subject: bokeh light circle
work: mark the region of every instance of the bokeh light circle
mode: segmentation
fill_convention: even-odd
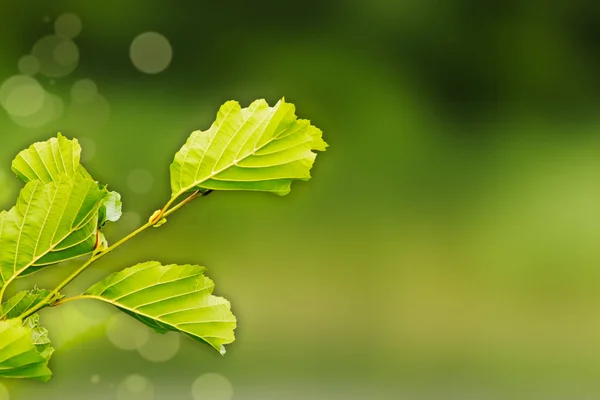
[[[134,229],[140,227],[142,220],[141,216],[137,213],[132,211],[123,212],[123,214],[119,222],[119,226],[121,226],[125,229],[129,230]]]
[[[101,378],[98,374],[94,374],[90,379],[90,381],[92,384],[96,384],[100,383],[101,379]]]
[[[97,131],[102,129],[110,120],[111,108],[109,103],[104,96],[97,94],[91,101],[82,103],[81,102],[72,101],[68,108],[67,113],[74,126],[74,128],[78,130],[83,129],[87,132]]]
[[[40,72],[40,64],[38,60],[35,56],[31,55],[25,55],[19,59],[18,64],[18,69],[21,74],[26,75],[32,76]]]
[[[201,376],[195,380],[192,386],[192,395],[194,400],[232,400],[234,391],[231,382],[225,377],[216,373],[208,373]]]
[[[48,311],[49,316],[44,325],[51,333],[51,338],[53,347],[58,350],[66,346],[71,345],[86,335],[95,327],[100,327],[104,324],[89,317],[89,315],[79,310],[74,302],[72,305],[67,305],[60,307],[55,307]],[[76,262],[72,261],[71,266],[75,268]]]
[[[87,137],[78,137],[77,139],[79,143],[82,148],[81,157],[81,162],[89,162],[93,160],[95,156],[96,152],[96,143],[91,139]]]
[[[73,64],[78,61],[79,54],[78,49],[74,42],[69,41],[65,41],[55,46],[53,53],[53,57],[56,62],[62,66],[68,66]]]
[[[42,108],[44,102],[45,92],[41,85],[33,77],[22,75],[16,75],[6,80],[0,87],[0,104],[11,116],[24,117],[34,114]]]
[[[127,183],[130,189],[136,194],[147,194],[152,190],[154,182],[154,178],[152,174],[148,171],[144,169],[136,169],[131,171],[128,175],[127,179]]]
[[[147,378],[138,374],[134,374],[129,376],[118,385],[117,392],[117,400],[151,400],[155,399],[153,383]]]
[[[33,47],[32,54],[40,62],[40,71],[43,75],[54,78],[67,76],[76,69],[79,62],[79,48],[69,39],[61,36],[53,35],[42,37]]]
[[[20,126],[28,128],[38,128],[58,119],[63,115],[64,109],[64,104],[62,100],[59,96],[45,92],[44,93],[44,99],[41,108],[31,115],[23,117],[22,116],[10,115],[13,122]]]
[[[25,117],[33,114],[39,110],[42,107],[44,99],[44,94],[43,90],[39,90],[39,87],[31,85],[29,86],[22,86],[16,89],[9,94],[6,100],[5,107],[8,112],[12,115]]]
[[[5,203],[10,197],[12,195],[12,191],[9,186],[8,181],[8,175],[4,169],[0,169],[0,209],[3,209],[3,207]]]
[[[8,390],[4,384],[0,383],[0,400],[10,400],[10,394]]]
[[[111,343],[116,347],[123,350],[134,350],[139,348],[147,342],[149,337],[149,329],[138,321],[128,315],[120,313],[116,313],[110,317],[107,323],[106,330],[107,336]]]
[[[178,353],[180,346],[180,334],[175,332],[169,332],[165,334],[161,334],[154,332],[150,332],[149,340],[142,346],[137,349],[142,357],[149,361],[156,362],[165,362],[173,358]]]
[[[88,103],[94,100],[98,93],[98,89],[96,84],[90,79],[81,79],[74,83],[71,89],[71,97],[73,101],[81,103]]]
[[[54,25],[56,34],[66,38],[72,39],[79,35],[82,29],[82,22],[80,18],[76,15],[72,13],[66,13],[57,18]]]
[[[147,32],[141,34],[134,39],[130,47],[130,57],[135,67],[142,72],[149,74],[156,74],[165,70],[171,64],[173,53],[171,45],[166,37],[156,32]]]

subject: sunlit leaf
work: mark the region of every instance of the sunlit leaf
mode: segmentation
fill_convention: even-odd
[[[94,180],[80,163],[81,147],[77,139],[69,139],[59,133],[56,138],[52,138],[46,141],[34,143],[27,149],[20,152],[12,162],[12,170],[23,182],[40,181],[45,184],[55,181],[64,175],[73,176],[80,175],[89,179]],[[121,215],[121,197],[119,193],[107,191],[105,186],[100,184],[100,188],[106,192],[106,198],[99,212],[99,227],[103,226],[106,221],[117,222]]]
[[[224,345],[231,343],[235,340],[234,333],[236,326],[236,319],[231,311],[229,302],[224,298],[213,296],[214,282],[204,275],[205,268],[192,265],[168,265],[164,266],[157,262],[146,262],[111,275],[85,292],[83,297],[94,298],[111,304],[161,333],[169,331],[181,332],[195,339],[206,342],[223,354],[225,353]]]
[[[35,289],[28,291],[22,291],[16,294],[0,306],[0,320],[17,318],[40,302],[52,292],[44,289]]]
[[[316,155],[313,150],[324,151],[327,145],[322,138],[322,132],[308,121],[297,119],[294,105],[281,100],[273,107],[269,107],[265,100],[256,100],[247,108],[241,108],[238,102],[232,101],[226,102],[219,110],[216,120],[208,130],[193,132],[183,147],[176,155],[171,167],[171,183],[173,197],[192,190],[246,190],[271,192],[280,195],[289,193],[292,180],[308,180]]]
[[[0,286],[17,276],[32,272],[44,266],[74,258],[92,252],[96,246],[98,211],[106,194],[96,183],[84,177],[63,175],[53,182],[45,184],[38,180],[27,183],[21,192],[16,204],[11,210],[0,214],[0,274]]]
[[[12,169],[20,179],[26,182],[34,181],[38,180],[45,184],[54,181],[62,175],[73,175],[80,172],[80,160],[81,148],[77,140],[70,140],[59,133],[57,138],[52,138],[44,142],[35,143],[27,149],[20,152],[15,158],[12,163]]]
[[[51,346],[48,338],[47,331],[39,325],[39,317],[34,315],[24,321],[20,319],[11,319],[0,322],[0,377],[5,378],[31,378],[43,381],[47,381],[51,377],[52,373],[48,367],[48,362],[54,350]]]

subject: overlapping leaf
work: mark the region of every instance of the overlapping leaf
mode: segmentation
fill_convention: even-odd
[[[51,377],[52,373],[48,367],[48,362],[54,350],[51,346],[48,338],[47,331],[39,325],[39,317],[34,315],[24,321],[20,319],[11,319],[0,322],[0,377],[5,378],[31,378],[43,381],[47,381]]]
[[[31,272],[43,266],[74,258],[90,252],[94,249],[96,241],[98,210],[102,206],[106,193],[94,182],[80,175],[74,176],[61,175],[56,181],[45,184],[38,180],[27,183],[21,192],[16,205],[9,211],[0,214],[0,281],[0,287],[16,276]]]
[[[121,204],[120,195],[115,192],[108,192],[104,186],[98,184],[80,164],[81,148],[76,139],[71,140],[59,134],[56,138],[34,144],[17,155],[12,164],[12,169],[26,184],[20,195],[16,206],[9,211],[0,213],[0,247],[3,251],[0,255],[0,288],[8,280],[14,277],[31,273],[42,267],[91,253],[101,239],[99,229],[108,221],[117,221],[121,214]]]
[[[37,379],[46,380],[50,377],[50,373],[45,367],[54,350],[51,345],[47,330],[39,324],[39,314],[34,314],[24,320],[22,325],[29,330],[30,338],[39,356],[38,358],[32,351],[29,356],[35,361],[33,366],[29,365],[25,368],[21,361],[6,367],[5,371],[0,371],[0,376],[11,377],[18,377],[35,378],[38,376],[33,376],[23,375],[23,368],[33,372],[33,375],[40,373],[42,374]],[[35,306],[45,299],[52,292],[48,290],[38,289],[34,289],[29,291],[21,291],[0,306],[0,321],[21,321],[21,315]],[[0,344],[4,339],[0,333]]]
[[[208,130],[193,132],[184,146],[176,155],[171,167],[171,184],[174,197],[191,190],[246,190],[271,192],[280,195],[289,193],[292,180],[308,180],[316,155],[313,150],[324,151],[328,145],[322,140],[322,132],[308,121],[297,119],[294,105],[281,100],[273,107],[269,107],[265,100],[257,100],[243,110],[236,101],[229,101],[220,108],[216,120]]]
[[[70,140],[60,134],[56,138],[52,138],[44,142],[35,143],[27,149],[20,152],[12,162],[12,170],[16,173],[19,178],[25,182],[36,181],[38,180],[45,184],[55,181],[60,175],[74,175],[81,172],[80,158],[81,148],[76,139]]]
[[[93,181],[91,176],[80,163],[81,153],[81,147],[76,139],[69,139],[59,133],[56,138],[52,138],[46,141],[35,143],[27,149],[20,152],[12,162],[12,170],[23,182],[40,181],[45,184],[53,182],[63,175],[74,176],[80,175]],[[107,221],[117,222],[121,215],[121,197],[119,193],[106,191],[106,196],[99,212],[98,224],[101,228]],[[100,185],[101,189],[106,190],[105,186]]]
[[[52,292],[44,289],[35,289],[28,291],[20,291],[0,306],[0,320],[11,319],[20,317],[24,313],[38,304]]]
[[[231,343],[235,340],[234,333],[236,326],[236,319],[231,311],[229,302],[223,298],[212,295],[214,283],[204,275],[205,268],[191,265],[168,265],[164,266],[157,262],[146,262],[114,274],[93,286],[84,293],[83,297],[98,299],[113,305],[159,332],[174,331],[181,332],[195,339],[206,342],[223,354],[225,353],[224,345]]]

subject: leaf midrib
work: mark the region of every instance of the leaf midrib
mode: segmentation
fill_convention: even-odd
[[[2,274],[2,270],[0,267],[0,275],[2,275],[2,279],[5,283],[15,279],[30,267],[35,266],[35,263],[50,253],[63,241],[73,233],[80,229],[83,223],[75,227],[73,227],[74,220],[76,219],[79,211],[81,210],[91,186],[88,184],[88,189],[77,211],[74,215],[74,219],[71,222],[71,227],[68,232],[59,240],[50,246],[48,250],[42,253],[39,257],[35,257],[35,251],[34,256],[30,262],[18,271],[16,269],[16,265],[19,252],[20,240],[25,222],[27,213],[31,204],[31,199],[27,202],[26,212],[23,216],[23,223],[19,230],[19,239],[17,244],[13,268],[14,274],[6,280]],[[102,200],[99,200],[90,210],[83,219],[83,221],[87,220],[90,215],[93,214],[98,204]],[[40,181],[38,181],[32,193],[32,199],[34,193],[36,193]],[[54,243],[54,237],[58,229],[58,224],[53,236],[52,240]],[[71,195],[75,187],[74,184],[71,188]],[[61,215],[61,219],[64,215],[65,207]],[[38,241],[41,236],[38,236]],[[58,192],[58,187],[56,191]],[[75,245],[69,247],[74,247]]]
[[[23,232],[23,228],[25,224],[33,196],[33,195],[36,191],[39,184],[39,181],[35,183],[35,187],[32,191],[32,193],[31,197],[28,202],[27,205],[21,226],[19,228],[19,235],[17,241],[16,249],[15,253],[15,257],[13,265],[13,275],[10,279],[15,276],[17,260],[19,252],[20,243],[22,236]],[[3,275],[3,280],[5,280]]]
[[[83,295],[78,298],[86,298],[99,300],[112,305],[116,307],[124,309],[130,312],[160,323],[166,325],[170,327],[175,331],[180,331],[185,333],[196,338],[202,339],[205,342],[204,338],[216,338],[221,339],[228,340],[228,338],[220,336],[205,336],[203,337],[188,330],[180,328],[179,326],[162,320],[154,316],[152,316],[138,310],[138,309],[129,307],[117,302],[112,301],[109,299],[94,295]],[[205,321],[208,322],[214,322],[235,323],[235,320],[225,320],[221,321]],[[188,325],[193,323],[183,323]]]
[[[201,180],[196,181],[192,184],[187,187],[181,189],[175,194],[172,197],[176,198],[180,196],[184,193],[213,178],[217,175],[232,167],[237,165],[241,161],[249,157],[253,156],[257,152],[266,146],[274,141],[281,139],[282,138],[274,136],[262,145],[258,147],[256,147],[250,152],[243,157],[239,159],[235,158],[234,162],[217,171],[213,171],[210,175]],[[208,146],[199,164],[200,166],[205,154],[208,152],[209,147]],[[189,151],[189,149],[182,164],[182,168],[185,164],[185,160]],[[183,174],[180,171],[180,187]],[[212,144],[212,140],[216,134],[210,139]],[[274,113],[269,116],[273,117]],[[200,169],[198,167],[197,171]]]

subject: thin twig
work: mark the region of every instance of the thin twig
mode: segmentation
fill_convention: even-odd
[[[82,265],[62,282],[39,303],[37,305],[23,313],[20,318],[24,319],[45,307],[51,305],[54,298],[58,295],[60,291],[72,281],[93,263],[107,254],[111,252],[146,229],[155,225],[161,220],[192,201],[196,198],[210,194],[212,190],[201,192],[198,190],[172,208],[167,210],[176,200],[176,197],[172,198],[167,204],[161,213],[159,218],[153,218],[145,224],[106,249],[94,254]],[[58,305],[70,300],[65,299],[53,304]],[[80,298],[80,296],[76,296],[70,299]]]

